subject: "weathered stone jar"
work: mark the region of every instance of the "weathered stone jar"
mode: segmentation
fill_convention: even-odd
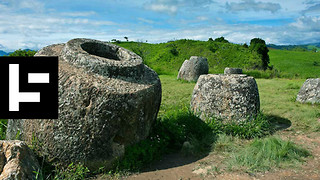
[[[229,74],[231,75],[213,74],[209,74],[207,75],[201,75],[198,80],[194,88],[191,103],[191,109],[195,114],[200,116],[200,118],[204,120],[207,118],[214,117],[223,119],[225,121],[241,121],[246,119],[250,117],[254,117],[260,110],[260,102],[258,88],[255,80],[253,77],[245,75]]]
[[[149,134],[152,124],[156,118],[159,110],[161,99],[161,84],[157,74],[142,63],[142,59],[136,54],[118,46],[95,40],[87,39],[73,39],[64,44],[56,44],[45,47],[38,52],[35,56],[59,56],[59,119],[55,120],[45,120],[41,119],[31,120],[8,120],[7,139],[14,139],[19,132],[22,140],[25,140],[28,144],[37,143],[38,147],[38,153],[47,159],[63,164],[74,162],[82,162],[90,168],[95,169],[103,166],[108,168],[114,159],[123,155],[126,146],[137,142],[146,138]]]
[[[204,74],[208,74],[209,67],[208,64],[207,59],[203,57],[193,56],[192,57],[191,55],[190,60],[185,60],[180,69],[178,74],[177,79],[182,79],[188,81],[197,81],[200,75]]]
[[[303,103],[310,103],[314,104],[316,103],[320,103],[320,78],[317,78],[313,79],[307,79],[304,83],[299,92],[297,96],[296,101]]]

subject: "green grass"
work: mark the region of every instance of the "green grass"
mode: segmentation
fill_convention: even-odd
[[[320,117],[319,111],[320,105],[303,104],[295,101],[297,95],[301,87],[305,80],[303,79],[291,79],[293,80],[285,79],[257,79],[257,82],[260,96],[261,108],[263,110],[264,114],[275,117],[279,117],[287,120],[291,122],[291,130],[302,131],[306,133],[314,131],[320,131],[320,123],[317,121]]]
[[[189,105],[191,98],[194,86],[195,86],[195,82],[191,82],[177,81],[177,80],[176,76],[168,75],[160,75],[160,77],[162,88],[162,99],[159,116],[166,112],[176,108],[182,109],[181,108],[189,107],[191,105]]]
[[[274,67],[283,73],[282,77],[291,77],[289,78],[296,77],[304,78],[315,77],[320,77],[320,53],[317,53],[308,51],[302,52],[304,51],[295,51],[279,50],[275,50],[273,49],[269,51],[270,63],[270,64],[274,65]]]
[[[209,41],[203,41],[187,40],[183,39],[175,41],[164,43],[157,44],[153,44],[134,42],[123,42],[115,43],[118,45],[133,51],[139,55],[144,59],[144,63],[153,69],[159,74],[176,75],[184,60],[188,59],[192,56],[202,56],[208,58],[209,70],[210,73],[222,73],[225,67],[237,67],[245,69],[251,69],[255,67],[260,67],[262,63],[261,59],[256,52],[252,52],[247,48],[245,48],[241,45],[229,43],[225,43]]]
[[[300,166],[302,162],[305,162],[306,158],[311,155],[307,150],[298,146],[290,141],[285,141],[277,137],[268,137],[261,139],[256,139],[252,142],[231,152],[231,158],[228,162],[230,171],[231,170],[245,169],[247,171],[254,171],[252,172],[261,171],[267,171],[276,168],[287,168]]]

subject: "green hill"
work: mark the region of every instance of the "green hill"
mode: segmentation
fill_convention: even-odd
[[[139,55],[144,59],[144,63],[153,69],[159,74],[177,74],[180,67],[184,61],[192,56],[202,56],[208,59],[210,73],[222,73],[225,67],[237,67],[245,69],[257,69],[261,68],[262,64],[261,59],[256,52],[251,52],[249,49],[237,44],[219,42],[211,41],[205,41],[187,40],[183,39],[183,40],[172,41],[167,43],[153,44],[137,42],[117,42],[114,43],[125,48],[131,50]]]
[[[273,49],[269,51],[270,62],[276,69],[281,71],[282,75],[285,77],[299,77],[303,78],[316,77],[320,77],[320,53],[318,53],[307,51],[305,52],[299,51],[277,50]]]

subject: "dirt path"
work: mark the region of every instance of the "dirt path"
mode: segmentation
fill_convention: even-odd
[[[219,179],[223,180],[228,179],[242,180],[253,179],[262,179],[273,180],[277,179],[284,180],[290,179],[309,180],[320,180],[320,133],[315,133],[310,135],[298,134],[288,131],[284,131],[279,134],[283,139],[289,139],[294,142],[301,145],[306,148],[312,153],[313,157],[309,158],[307,162],[300,168],[280,170],[274,170],[270,172],[251,174],[243,172],[229,172],[222,170],[216,168],[215,164],[217,165],[223,161],[223,157],[221,157],[217,154],[213,153],[199,160],[185,157],[178,154],[173,154],[165,156],[162,160],[152,165],[139,174],[131,175],[125,179],[158,180],[167,180],[204,179]]]

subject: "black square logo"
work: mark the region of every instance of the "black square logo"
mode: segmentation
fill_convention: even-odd
[[[58,119],[58,57],[0,57],[0,69],[1,89],[0,100],[1,98],[0,109],[0,119]]]

